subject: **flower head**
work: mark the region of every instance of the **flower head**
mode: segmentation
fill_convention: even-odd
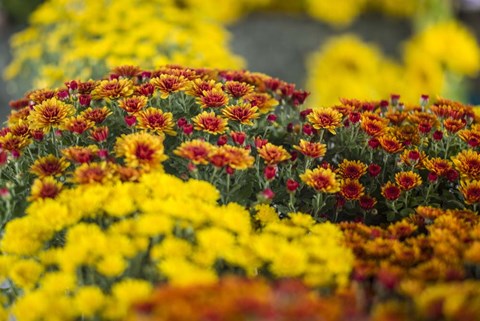
[[[303,174],[300,175],[300,179],[309,186],[314,188],[317,192],[328,193],[335,193],[340,191],[341,182],[339,182],[336,178],[335,172],[328,168],[319,167],[313,170],[308,170]]]
[[[465,203],[470,204],[480,203],[480,181],[478,180],[461,180],[459,189],[463,196],[465,200]]]
[[[52,176],[59,176],[63,174],[70,164],[65,158],[58,158],[51,154],[40,158],[35,161],[30,168],[30,172],[41,178]]]
[[[138,112],[136,116],[137,122],[138,122],[137,127],[141,129],[147,129],[152,131],[156,133],[163,133],[174,136],[177,134],[174,128],[175,123],[173,119],[173,114],[169,112],[163,112],[162,110],[155,108],[151,107],[147,109],[139,112]]]
[[[31,188],[31,194],[27,201],[33,202],[39,199],[51,198],[55,198],[60,192],[62,190],[63,184],[55,180],[51,175],[47,177],[39,178],[34,181]]]
[[[195,125],[195,129],[204,131],[208,133],[216,135],[225,132],[228,122],[227,120],[217,115],[213,112],[209,112],[203,111],[203,112],[192,118]]]
[[[97,108],[92,108],[90,107],[82,111],[80,115],[84,117],[85,119],[93,122],[96,124],[101,124],[106,118],[112,114],[112,110],[111,112],[108,107],[104,106],[105,107]]]
[[[265,114],[271,111],[275,108],[274,107],[278,105],[278,101],[270,96],[269,94],[265,93],[252,93],[245,95],[242,100],[249,103],[252,106],[257,107],[259,111],[261,114]]]
[[[104,183],[112,179],[113,173],[113,168],[109,164],[105,162],[99,163],[84,163],[75,169],[71,178],[71,182],[79,184]]]
[[[255,161],[254,157],[250,155],[250,151],[246,149],[239,147],[228,145],[224,145],[213,149],[208,156],[210,162],[214,165],[218,167],[228,166],[234,169],[243,170],[252,167]]]
[[[10,132],[9,132],[4,135],[5,136],[0,136],[0,145],[3,150],[6,150],[12,152],[20,152],[22,149],[30,144],[31,140],[26,137],[22,136],[17,136]]]
[[[193,96],[198,97],[202,96],[204,91],[209,91],[213,89],[221,90],[222,88],[222,84],[212,79],[208,80],[205,80],[197,78],[190,82],[187,91],[186,89],[186,93]]]
[[[480,180],[480,153],[477,152],[471,149],[462,150],[462,151],[452,158],[454,164],[456,168],[465,179],[469,179]]]
[[[80,116],[76,116],[66,119],[65,121],[60,127],[60,129],[69,131],[76,134],[80,134],[79,135],[83,133],[87,130],[93,127],[95,123],[91,121],[84,118],[83,116],[79,115]]]
[[[174,150],[174,154],[186,159],[190,160],[193,164],[201,164],[205,165],[209,163],[208,157],[209,155],[215,147],[209,143],[202,140],[197,139],[190,141],[184,142]]]
[[[341,126],[343,117],[340,112],[332,108],[317,108],[312,111],[307,117],[308,120],[312,125],[315,129],[327,129],[331,134],[336,134],[335,129]]]
[[[163,74],[158,77],[153,78],[149,81],[153,86],[161,92],[160,98],[167,99],[170,94],[185,89],[186,85],[187,85],[188,81],[184,76],[171,75],[167,74]]]
[[[258,149],[258,153],[261,158],[264,159],[265,163],[270,165],[275,164],[277,164],[283,161],[290,159],[291,155],[285,150],[283,146],[278,146],[270,143],[266,143],[266,144],[259,148]]]
[[[406,172],[400,172],[395,175],[395,180],[398,186],[403,190],[408,191],[422,184],[422,180],[420,176],[412,171],[408,171]]]
[[[147,169],[153,169],[161,166],[161,162],[167,159],[167,155],[164,155],[163,136],[157,136],[146,133],[133,133],[135,134],[123,135],[118,138],[115,144],[115,152],[118,157],[123,157],[126,165],[135,168],[139,167]]]
[[[354,179],[345,179],[342,183],[340,189],[340,194],[348,200],[359,200],[361,196],[365,195],[364,194],[365,188],[358,180]]]
[[[338,166],[337,172],[342,178],[355,179],[353,180],[358,179],[364,175],[366,173],[367,169],[367,165],[360,161],[356,160],[350,160],[344,159]]]
[[[50,99],[46,100],[39,104],[34,106],[28,117],[29,122],[32,129],[40,129],[49,132],[53,128],[57,128],[64,124],[67,118],[75,113],[75,109],[74,106],[65,103],[55,98]]]
[[[87,163],[93,161],[93,160],[95,156],[98,151],[98,147],[94,145],[91,145],[86,147],[80,146],[74,146],[66,148],[61,151],[62,153],[67,159],[77,163]]]
[[[135,95],[127,98],[125,98],[119,101],[119,107],[126,111],[126,112],[130,114],[134,114],[138,112],[147,106],[148,100],[149,99],[145,96],[139,96]]]
[[[387,153],[391,153],[391,154],[400,152],[403,148],[403,146],[401,142],[394,136],[388,135],[384,135],[378,138],[378,140],[381,146]]]
[[[442,176],[446,174],[451,168],[452,170],[452,163],[448,160],[437,157],[435,158],[427,158],[423,160],[423,163],[426,169],[435,174],[438,176]]]
[[[325,156],[326,152],[326,145],[321,143],[311,142],[301,139],[299,143],[299,145],[294,145],[293,147],[305,156],[313,158],[319,158]]]
[[[381,194],[388,200],[393,201],[397,200],[400,196],[401,192],[401,189],[395,184],[391,182],[387,182],[386,184],[382,186],[381,190]]]
[[[217,88],[213,88],[213,89],[205,91],[202,92],[202,95],[197,98],[197,102],[199,103],[202,108],[207,108],[209,107],[214,108],[218,108],[227,105],[229,101],[229,98],[227,94],[221,89]]]
[[[115,99],[121,97],[127,97],[133,95],[133,84],[131,80],[127,79],[114,79],[112,80],[106,80],[100,81],[92,91],[91,94],[92,98],[97,100],[102,99],[110,100],[111,99]]]
[[[225,86],[225,90],[233,97],[238,99],[244,96],[253,92],[254,88],[252,85],[248,85],[248,84],[244,82],[232,81],[227,81],[224,86]]]
[[[257,114],[258,108],[246,103],[242,103],[244,104],[232,105],[228,106],[222,109],[222,114],[227,118],[238,122],[242,124],[253,125],[252,120],[257,118],[261,115]]]

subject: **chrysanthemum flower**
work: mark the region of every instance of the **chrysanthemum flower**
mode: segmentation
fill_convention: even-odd
[[[371,136],[378,136],[384,134],[385,131],[387,127],[387,125],[385,121],[376,120],[372,120],[367,118],[363,119],[365,118],[362,115],[361,127],[364,131],[366,133]]]
[[[340,194],[348,200],[356,200],[360,199],[361,196],[364,195],[365,187],[356,179],[347,179],[342,182],[340,189]]]
[[[187,87],[186,94],[196,97],[198,97],[202,96],[204,91],[209,91],[213,89],[220,90],[222,90],[222,83],[216,82],[216,81],[212,79],[208,80],[205,80],[198,78],[190,82]]]
[[[163,74],[158,77],[152,78],[150,81],[151,84],[161,92],[160,97],[164,99],[168,98],[168,96],[172,93],[185,89],[186,85],[187,85],[188,81],[185,77],[181,76],[171,75],[167,74]]]
[[[435,158],[427,158],[423,160],[423,163],[426,169],[427,169],[431,172],[439,176],[443,176],[444,175],[453,167],[451,162],[448,160],[437,157]]]
[[[403,146],[401,142],[394,136],[388,135],[384,135],[380,137],[379,136],[378,140],[381,146],[387,153],[391,153],[391,154],[400,152],[403,148]]]
[[[197,99],[198,104],[203,108],[207,108],[209,107],[214,108],[218,108],[227,105],[229,101],[229,98],[227,94],[221,89],[217,88],[213,88],[213,89],[205,91],[202,92],[202,96],[201,94]]]
[[[331,108],[317,108],[312,111],[307,117],[308,120],[312,125],[315,129],[326,129],[333,134],[337,134],[336,133],[335,129],[341,126],[343,117],[341,113]]]
[[[74,146],[63,149],[61,152],[68,160],[78,163],[87,163],[93,161],[93,160],[95,156],[98,151],[98,147],[95,145],[91,145],[86,147],[82,146]]]
[[[460,130],[457,134],[462,140],[472,147],[475,147],[480,146],[480,131],[471,129],[463,129],[465,130]]]
[[[246,95],[241,99],[246,102],[247,102],[252,106],[256,106],[261,114],[265,114],[273,110],[275,106],[279,105],[278,104],[278,101],[270,96],[269,94],[265,93],[251,93]]]
[[[408,191],[422,184],[422,180],[419,174],[415,173],[412,171],[409,171],[405,172],[400,172],[395,175],[395,180],[398,186],[403,190]]]
[[[420,168],[424,166],[423,162],[426,157],[426,156],[425,152],[421,151],[420,151],[416,148],[414,149],[408,150],[404,150],[400,156],[400,160],[405,164],[408,166],[415,166],[415,168]]]
[[[92,129],[90,132],[90,137],[95,141],[99,143],[105,142],[107,140],[109,133],[109,127],[105,126],[100,126],[102,127],[97,127]]]
[[[451,158],[455,166],[460,173],[462,177],[469,180],[472,179],[476,180],[480,180],[480,153],[470,149],[462,150],[459,154]]]
[[[123,135],[117,139],[115,146],[115,152],[118,157],[123,157],[126,165],[134,168],[141,167],[147,169],[153,169],[161,166],[161,162],[167,159],[167,157],[164,153],[163,140],[163,136],[157,136],[146,133],[133,133],[135,134]]]
[[[466,124],[466,121],[463,119],[458,119],[448,118],[443,121],[443,124],[446,130],[451,133],[455,133],[464,128],[465,128]]]
[[[381,190],[381,194],[388,200],[392,201],[396,200],[400,197],[401,191],[401,189],[395,184],[391,182],[387,182],[386,184],[382,186]]]
[[[408,114],[404,112],[396,111],[392,111],[385,113],[385,117],[392,123],[395,125],[399,125],[407,118]]]
[[[22,136],[17,136],[10,132],[9,132],[4,136],[0,136],[0,145],[2,149],[12,152],[20,152],[22,149],[30,144],[31,140],[26,137]]]
[[[63,174],[70,164],[65,158],[58,158],[51,154],[46,156],[39,158],[34,162],[30,168],[30,172],[41,178],[52,176],[59,176]]]
[[[31,136],[31,130],[28,124],[24,121],[21,121],[9,127],[11,133],[16,136],[22,136],[28,138],[32,137]]]
[[[55,98],[50,99],[46,100],[39,104],[34,106],[28,117],[28,120],[32,129],[41,129],[48,133],[52,128],[59,127],[64,124],[66,119],[71,116],[75,113],[75,109],[73,105],[67,104]]]
[[[300,175],[300,179],[309,186],[314,188],[317,192],[328,193],[335,193],[340,191],[341,182],[339,182],[336,178],[335,172],[328,168],[327,169],[320,167],[313,170],[308,170],[303,174]]]
[[[466,203],[468,204],[472,204],[479,203],[480,201],[480,181],[478,180],[461,180],[459,189],[462,194],[464,197]]]
[[[291,155],[285,150],[283,146],[279,146],[269,143],[267,143],[261,147],[257,150],[259,155],[263,160],[264,158],[265,163],[269,165],[277,164],[283,161],[285,161],[291,158]]]
[[[137,127],[141,129],[147,129],[152,131],[156,133],[163,133],[174,136],[178,134],[177,133],[174,128],[175,124],[173,120],[173,114],[169,112],[164,112],[157,108],[150,107],[148,109],[138,112],[136,116],[137,122]]]
[[[244,148],[228,145],[225,145],[213,150],[209,156],[210,161],[215,155],[215,153],[220,152],[225,153],[228,160],[228,166],[234,169],[239,170],[244,170],[253,166],[255,160],[253,156],[251,156],[250,151]]]
[[[148,102],[148,98],[145,96],[138,96],[137,95],[123,99],[119,101],[119,107],[126,111],[126,112],[130,114],[134,114],[140,111],[141,110],[146,106]]]
[[[91,121],[84,118],[83,116],[79,115],[80,116],[76,116],[66,119],[65,121],[60,127],[60,129],[69,131],[76,134],[81,134],[87,130],[93,127],[95,123]]]
[[[102,99],[110,100],[111,99],[115,99],[121,97],[127,97],[133,95],[133,84],[131,80],[127,79],[115,79],[111,80],[103,80],[96,84],[96,87],[92,90],[91,95],[92,98],[97,100]]]
[[[219,116],[216,116],[214,112],[207,112],[205,111],[192,118],[194,125],[195,130],[201,130],[214,135],[223,133],[226,130],[228,122],[227,120]]]
[[[81,112],[80,115],[84,117],[84,118],[93,122],[98,125],[104,122],[106,118],[112,114],[112,112],[108,107],[104,106],[105,107],[97,108],[92,108],[90,107]]]
[[[123,66],[118,66],[112,69],[111,73],[119,77],[132,78],[138,76],[141,72],[141,68],[137,66],[129,65],[121,65]]]
[[[28,116],[29,116],[32,110],[29,108],[24,108],[17,111],[12,112],[8,117],[7,119],[9,120],[7,122],[10,126],[19,122],[28,120]]]
[[[57,181],[53,177],[49,176],[42,178],[36,179],[33,183],[31,189],[31,193],[29,197],[28,196],[28,201],[33,202],[40,199],[51,198],[55,198],[60,192],[62,190],[63,184]]]
[[[408,115],[407,120],[414,124],[417,124],[426,123],[430,124],[432,128],[437,126],[439,122],[436,116],[431,113],[417,111],[413,113]]]
[[[186,159],[190,160],[193,164],[201,164],[205,165],[209,163],[208,157],[209,153],[216,147],[209,143],[202,140],[197,139],[190,141],[184,142],[174,150],[174,154]]]
[[[109,164],[105,162],[99,163],[84,163],[76,168],[71,178],[71,182],[78,184],[103,183],[104,183],[112,179],[113,173],[113,168]]]
[[[377,203],[377,199],[376,198],[369,195],[362,195],[359,199],[359,204],[362,209],[366,210],[370,210],[374,208]]]
[[[299,145],[294,145],[293,147],[305,156],[313,158],[319,158],[325,156],[326,152],[326,145],[321,143],[310,142],[303,139],[301,139],[299,143]]]
[[[258,108],[246,103],[241,104],[228,106],[222,109],[222,114],[227,118],[238,122],[242,124],[253,125],[252,120],[257,118],[261,115],[257,114]]]
[[[367,165],[360,161],[356,160],[349,160],[345,159],[338,165],[337,174],[339,174],[342,178],[349,179],[354,179],[352,180],[358,179],[363,176],[366,172],[368,167],[367,166]]]
[[[244,82],[232,81],[226,81],[224,87],[225,85],[225,90],[233,97],[238,99],[244,96],[253,92],[254,88],[253,86],[248,84]]]

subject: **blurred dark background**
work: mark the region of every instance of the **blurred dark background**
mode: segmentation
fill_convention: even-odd
[[[303,87],[306,74],[305,65],[306,57],[320,46],[325,40],[334,35],[347,32],[355,32],[364,40],[376,43],[388,56],[398,56],[401,42],[409,38],[412,32],[409,21],[378,15],[369,14],[361,16],[355,23],[345,30],[337,31],[326,25],[305,15],[261,12],[248,15],[228,28],[232,34],[231,46],[233,51],[246,58],[248,70],[263,72],[294,83],[299,87]],[[0,74],[9,62],[9,52],[8,41],[11,35],[25,27],[28,15],[42,0],[21,1],[17,0],[0,0]],[[480,44],[480,8],[473,6],[468,8],[464,6],[458,13],[458,17],[474,31]],[[7,93],[4,81],[0,78],[0,118],[3,122],[9,110],[8,101],[19,97],[12,97]],[[471,89],[468,103],[480,104],[480,78],[470,80]],[[475,5],[475,1],[467,0],[466,3],[471,3]]]

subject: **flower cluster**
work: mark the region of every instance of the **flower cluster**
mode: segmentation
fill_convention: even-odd
[[[20,320],[40,320],[53,317],[63,320],[75,320],[80,317],[94,320],[99,317],[111,320],[122,319],[131,303],[145,298],[151,293],[152,283],[167,282],[173,285],[210,284],[221,276],[230,274],[276,278],[296,277],[313,287],[330,289],[347,284],[354,256],[343,243],[343,236],[339,227],[329,223],[316,223],[308,214],[290,213],[288,218],[280,220],[274,209],[266,205],[259,206],[252,214],[240,205],[233,203],[218,205],[219,192],[209,183],[196,180],[184,181],[156,170],[142,175],[139,182],[121,182],[120,180],[82,185],[62,191],[56,198],[36,201],[29,206],[24,217],[9,221],[1,242],[0,277],[11,285],[7,310]]]
[[[307,93],[287,83],[263,74],[240,71],[198,69],[170,66],[149,72],[132,66],[117,67],[105,80],[81,82],[70,81],[62,88],[31,91],[25,98],[11,102],[13,110],[7,126],[0,131],[3,195],[0,201],[5,213],[4,221],[21,214],[26,205],[25,199],[32,200],[55,197],[64,186],[107,181],[118,178],[124,181],[136,181],[144,173],[163,166],[165,171],[185,179],[189,177],[208,181],[220,190],[222,203],[234,201],[251,208],[259,203],[272,202],[281,214],[299,211],[311,214],[318,220],[323,217],[336,221],[362,218],[370,223],[394,220],[411,214],[418,205],[439,205],[446,209],[469,208],[475,210],[479,202],[480,127],[475,121],[472,107],[441,98],[431,105],[425,95],[420,105],[403,105],[395,94],[390,100],[372,101],[344,100],[329,108],[300,110]]]
[[[66,79],[85,79],[101,77],[116,65],[131,64],[143,65],[147,68],[156,68],[168,63],[183,64],[198,67],[239,68],[243,66],[243,61],[228,49],[229,34],[225,29],[207,19],[199,19],[194,10],[186,10],[172,1],[157,0],[148,2],[123,0],[112,3],[108,1],[78,0],[66,2],[62,0],[50,0],[44,2],[29,19],[30,23],[28,28],[14,35],[11,42],[13,60],[7,68],[4,75],[7,80],[15,80],[17,88],[11,89],[20,92],[36,87],[41,88],[60,85]]]
[[[331,105],[335,103],[339,97],[354,97],[358,99],[379,99],[395,92],[401,92],[407,102],[415,102],[421,94],[427,94],[433,97],[448,94],[450,98],[458,94],[458,81],[465,76],[475,76],[480,70],[480,49],[473,34],[469,32],[467,28],[454,21],[446,21],[429,26],[416,34],[404,44],[401,61],[394,61],[386,56],[375,46],[364,42],[352,34],[333,38],[310,57],[308,64],[307,88],[312,91],[311,104]],[[463,58],[458,60],[460,54]]]

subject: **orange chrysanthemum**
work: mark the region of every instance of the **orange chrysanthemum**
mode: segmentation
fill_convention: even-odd
[[[171,75],[167,74],[163,74],[158,77],[152,78],[150,81],[151,84],[161,92],[160,98],[167,99],[170,94],[185,89],[186,85],[187,85],[188,81],[184,76]]]
[[[403,146],[401,142],[395,137],[390,135],[385,135],[380,137],[379,136],[378,140],[381,146],[386,152],[391,153],[391,154],[400,152],[403,148]]]
[[[112,167],[109,163],[105,162],[101,162],[99,163],[84,163],[76,168],[71,179],[72,182],[78,184],[104,183],[105,183],[111,180],[114,172]]]
[[[138,76],[141,72],[141,68],[137,66],[129,65],[121,65],[123,66],[118,66],[112,69],[111,73],[120,77],[132,78]]]
[[[408,115],[407,120],[417,125],[423,123],[429,124],[432,127],[437,127],[437,126],[439,122],[436,116],[431,113],[417,111],[413,113]]]
[[[181,157],[189,160],[195,164],[201,164],[205,165],[209,163],[208,156],[215,147],[209,143],[202,140],[197,139],[191,141],[183,142],[180,146],[175,149],[173,153]]]
[[[265,93],[251,93],[246,95],[241,99],[246,102],[247,102],[252,106],[257,107],[259,111],[261,114],[265,114],[273,110],[275,106],[276,106],[278,105],[278,101],[270,96],[269,94]]]
[[[458,154],[452,158],[454,164],[457,169],[460,173],[463,178],[470,180],[472,179],[476,180],[480,180],[480,153],[470,149],[462,151]]]
[[[139,167],[150,170],[161,166],[161,162],[167,159],[167,157],[164,153],[163,140],[163,136],[157,136],[146,133],[133,133],[135,134],[123,135],[117,139],[115,146],[115,152],[118,157],[123,157],[126,165],[130,167],[138,168]]]
[[[62,190],[63,184],[57,181],[53,177],[49,176],[43,178],[39,178],[34,181],[31,188],[31,193],[27,200],[31,202],[41,199],[50,198],[55,198],[60,192]]]
[[[222,114],[227,118],[238,122],[242,124],[253,125],[252,120],[257,118],[261,115],[257,114],[258,108],[254,107],[246,103],[242,103],[244,104],[234,105],[228,106],[222,109]]]
[[[361,124],[361,128],[362,128],[364,132],[371,136],[377,136],[382,135],[386,131],[387,125],[385,121],[381,120],[377,120],[366,118],[364,119],[363,115],[362,117]]]
[[[220,116],[216,116],[214,112],[208,112],[204,111],[193,118],[192,119],[194,123],[194,128],[197,130],[201,130],[214,135],[224,133],[227,128],[228,121]]]
[[[141,169],[123,166],[115,166],[115,175],[119,177],[119,179],[123,182],[137,182],[140,178],[142,174],[144,171]]]
[[[359,200],[362,195],[364,195],[365,187],[356,179],[347,179],[342,182],[340,189],[340,193],[345,199],[350,200]]]
[[[420,176],[412,171],[408,171],[406,172],[400,172],[395,175],[395,180],[398,186],[403,190],[408,191],[422,184],[422,180]]]
[[[210,162],[214,165],[219,167],[228,166],[234,169],[243,170],[249,168],[253,166],[255,160],[253,156],[251,156],[250,151],[244,148],[228,145],[223,145],[223,146],[213,149],[210,153],[208,157]],[[226,161],[226,163],[220,166],[217,166],[222,162]]]
[[[254,88],[253,86],[243,82],[233,81],[227,81],[225,84],[225,89],[232,97],[237,98],[237,99],[242,97],[253,92]]]
[[[55,91],[50,89],[39,89],[30,92],[27,94],[27,98],[32,101],[36,104],[38,104],[48,99],[54,98],[55,96]]]
[[[91,145],[87,147],[81,146],[74,146],[67,148],[63,149],[61,152],[68,160],[78,163],[87,163],[93,161],[93,160],[99,149],[96,145]]]
[[[30,115],[31,110],[28,106],[17,111],[12,111],[12,112],[8,117],[8,124],[10,125],[15,124],[21,121],[25,121],[28,120],[28,116]]]
[[[480,203],[480,181],[478,180],[461,180],[459,189],[463,196],[465,200],[465,203],[470,204]]]
[[[134,114],[138,112],[147,106],[148,100],[149,99],[145,96],[135,96],[137,95],[123,99],[119,101],[119,107],[126,111],[126,112],[130,114]]]
[[[462,140],[471,146],[480,146],[480,132],[479,130],[467,129],[463,129],[465,130],[460,130],[457,134]]]
[[[109,131],[109,127],[105,126],[101,126],[95,128],[90,131],[90,138],[99,143],[104,142],[108,139]]]
[[[291,155],[285,150],[283,146],[278,146],[270,143],[266,143],[266,144],[259,148],[258,151],[259,156],[263,159],[264,159],[265,163],[269,165],[277,164],[283,161],[285,161],[291,158]]]
[[[196,97],[198,97],[202,96],[204,91],[209,91],[213,89],[221,90],[222,88],[222,83],[217,82],[213,79],[209,80],[205,80],[197,78],[190,82],[187,87],[186,94]]]
[[[444,175],[451,169],[452,169],[452,163],[448,160],[437,157],[438,158],[427,158],[423,160],[423,165],[424,163],[425,168],[439,176],[443,176]]]
[[[9,127],[12,134],[16,136],[20,136],[28,138],[31,136],[31,131],[29,125],[24,121],[19,121],[18,123],[13,125]]]
[[[217,88],[213,88],[213,89],[205,91],[202,92],[202,95],[197,98],[197,101],[199,105],[203,108],[207,108],[209,107],[214,108],[218,108],[227,105],[229,102],[229,98],[227,94],[221,89]]]
[[[341,126],[343,117],[341,113],[331,108],[317,108],[312,111],[307,117],[308,120],[312,125],[315,129],[327,129],[331,134],[336,134],[335,129]]]
[[[465,128],[466,124],[466,121],[463,119],[458,119],[448,118],[443,121],[443,124],[446,130],[451,133],[455,133],[464,128]]]
[[[108,107],[104,106],[105,107],[97,108],[92,108],[90,107],[84,110],[80,115],[84,117],[86,119],[95,123],[96,124],[101,124],[106,118],[112,114],[112,112]]]
[[[365,174],[367,170],[367,165],[360,161],[356,160],[350,160],[344,159],[338,166],[337,172],[342,178],[346,178],[350,179],[357,180]]]
[[[127,97],[132,95],[134,91],[133,82],[128,79],[114,79],[112,80],[103,80],[98,83],[91,93],[92,98],[97,100],[102,99],[108,100],[117,98],[122,97]]]
[[[416,148],[414,149],[408,150],[404,150],[400,157],[401,162],[408,166],[413,166],[416,168],[420,168],[424,166],[423,162],[426,157],[426,156],[425,152],[421,151],[420,151]]]
[[[22,150],[22,149],[30,144],[31,140],[24,136],[17,136],[10,132],[9,132],[4,136],[0,136],[0,145],[2,149],[9,151],[14,151],[18,152]]]
[[[70,165],[65,158],[58,158],[51,154],[46,156],[39,158],[34,162],[30,168],[30,172],[41,178],[52,176],[61,176]]]
[[[400,112],[396,111],[396,112],[391,111],[386,113],[385,112],[385,117],[392,123],[395,125],[399,125],[407,118],[408,114],[404,112]]]
[[[340,191],[341,182],[337,181],[335,172],[328,168],[319,167],[313,170],[308,170],[303,174],[300,175],[300,178],[304,183],[313,188],[318,192],[327,193],[335,193]]]
[[[76,116],[66,119],[65,121],[60,127],[60,129],[69,131],[76,134],[81,134],[95,125],[95,123],[91,121],[84,118],[83,116],[79,115],[80,116]]]
[[[310,142],[303,139],[301,139],[299,143],[299,145],[294,145],[293,147],[305,156],[313,158],[319,158],[325,156],[326,152],[326,145],[321,143]]]
[[[163,112],[162,110],[155,108],[151,107],[139,112],[136,116],[138,122],[137,127],[141,129],[147,129],[152,131],[156,133],[165,133],[173,136],[178,135],[174,128],[173,114],[169,112]]]
[[[28,120],[32,129],[40,129],[49,132],[53,128],[59,127],[64,124],[67,118],[71,116],[75,113],[75,109],[73,105],[67,104],[55,98],[51,98],[42,102],[42,103],[34,106],[28,117]]]
[[[401,189],[395,184],[391,182],[387,182],[386,184],[382,186],[381,191],[382,196],[383,196],[388,200],[392,201],[396,200],[400,197],[401,191]]]

